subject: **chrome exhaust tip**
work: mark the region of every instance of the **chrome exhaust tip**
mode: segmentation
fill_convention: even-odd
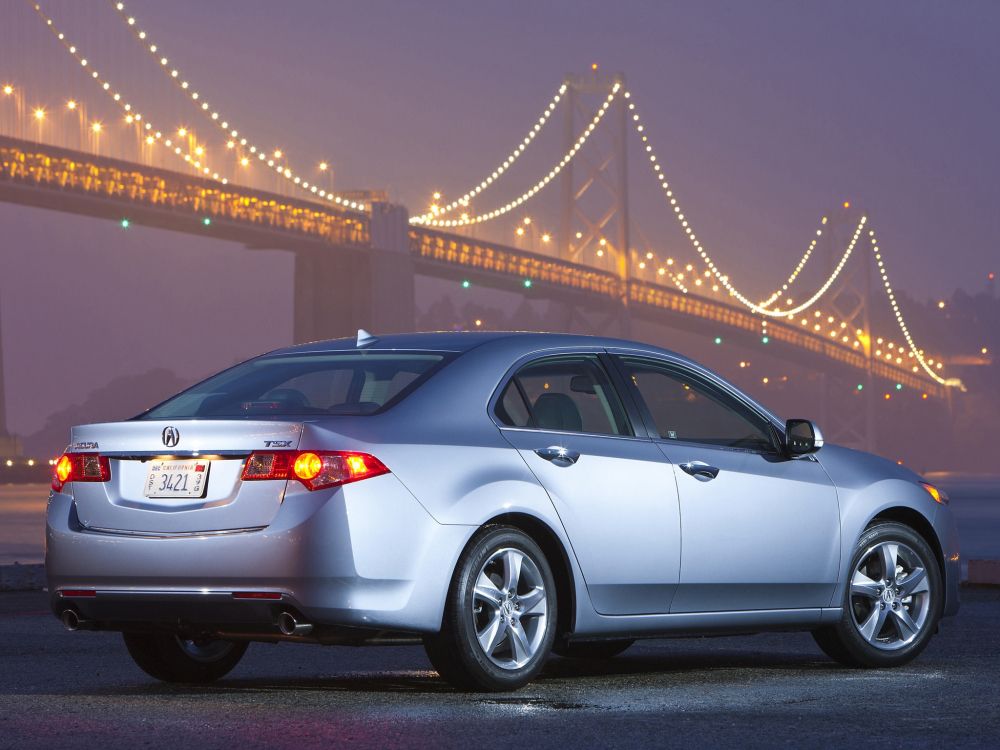
[[[62,613],[60,618],[66,630],[72,632],[79,630],[81,627],[81,621],[79,616],[75,610],[67,608]]]
[[[304,636],[309,634],[314,629],[311,624],[298,622],[293,614],[287,611],[279,613],[277,620],[277,625],[279,630],[283,635],[290,636]]]

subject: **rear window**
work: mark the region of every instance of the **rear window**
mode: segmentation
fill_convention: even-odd
[[[210,418],[363,415],[375,413],[402,399],[444,362],[446,354],[433,352],[405,353],[353,352],[267,356],[240,364],[200,383],[138,416],[142,420],[190,418]]]

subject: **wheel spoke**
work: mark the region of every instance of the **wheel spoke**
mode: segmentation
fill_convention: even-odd
[[[900,597],[907,597],[915,594],[929,591],[929,584],[927,579],[926,570],[921,567],[913,569],[899,585],[900,593]]]
[[[898,545],[886,542],[879,546],[879,552],[884,572],[884,577],[887,581],[895,578],[898,555]]]
[[[898,606],[892,610],[894,624],[901,640],[905,641],[916,635],[919,629],[904,606]]]
[[[870,642],[874,641],[883,627],[887,616],[887,610],[882,606],[876,605],[865,622],[860,624],[859,629],[860,633],[866,640]]]
[[[880,595],[879,589],[880,585],[858,569],[852,578],[851,587],[851,594],[874,600],[879,599]]]
[[[487,626],[476,634],[481,646],[487,655],[492,655],[493,652],[502,641],[507,631],[507,626],[503,618],[497,613],[491,619]]]
[[[495,607],[500,605],[504,598],[502,593],[485,572],[480,573],[474,591],[474,597],[480,599],[489,603]]]
[[[515,661],[520,665],[527,661],[531,656],[531,650],[527,635],[520,621],[510,624],[509,631],[511,638],[512,651]]]
[[[523,554],[513,549],[507,549],[504,555],[504,582],[503,587],[505,591],[514,592],[516,593],[520,578],[523,559]]]
[[[545,615],[547,612],[547,603],[545,591],[540,585],[528,593],[518,599],[522,607],[521,617]]]

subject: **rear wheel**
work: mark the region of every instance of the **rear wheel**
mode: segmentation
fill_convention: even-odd
[[[600,660],[610,659],[616,657],[635,643],[633,639],[616,639],[612,640],[581,642],[569,642],[557,643],[553,648],[554,653],[565,658],[574,658]]]
[[[554,640],[557,608],[555,582],[549,565],[542,551],[532,539],[515,527],[486,527],[473,539],[459,561],[446,604],[441,632],[425,637],[425,648],[432,664],[442,677],[459,689],[486,691],[516,690],[535,677],[543,666]]]
[[[185,639],[178,635],[164,634],[127,633],[123,634],[125,644],[132,658],[141,669],[154,678],[170,683],[207,683],[217,680],[229,673],[241,659],[249,644],[222,640],[206,639]]]
[[[905,664],[917,656],[927,645],[936,627],[943,606],[941,574],[934,554],[924,539],[910,528],[899,523],[880,523],[866,530],[859,540],[852,558],[840,622],[813,632],[816,642],[827,655],[844,665],[860,667],[889,667]]]

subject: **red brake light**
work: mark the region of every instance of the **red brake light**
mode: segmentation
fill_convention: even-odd
[[[289,479],[298,480],[310,490],[325,489],[384,474],[390,471],[381,461],[369,454],[356,452],[334,451],[273,451],[269,452],[255,452],[248,457],[242,475],[242,480]]]
[[[109,458],[95,453],[67,453],[60,457],[54,468],[51,488],[56,491],[61,491],[64,485],[69,482],[108,482],[111,476]]]

